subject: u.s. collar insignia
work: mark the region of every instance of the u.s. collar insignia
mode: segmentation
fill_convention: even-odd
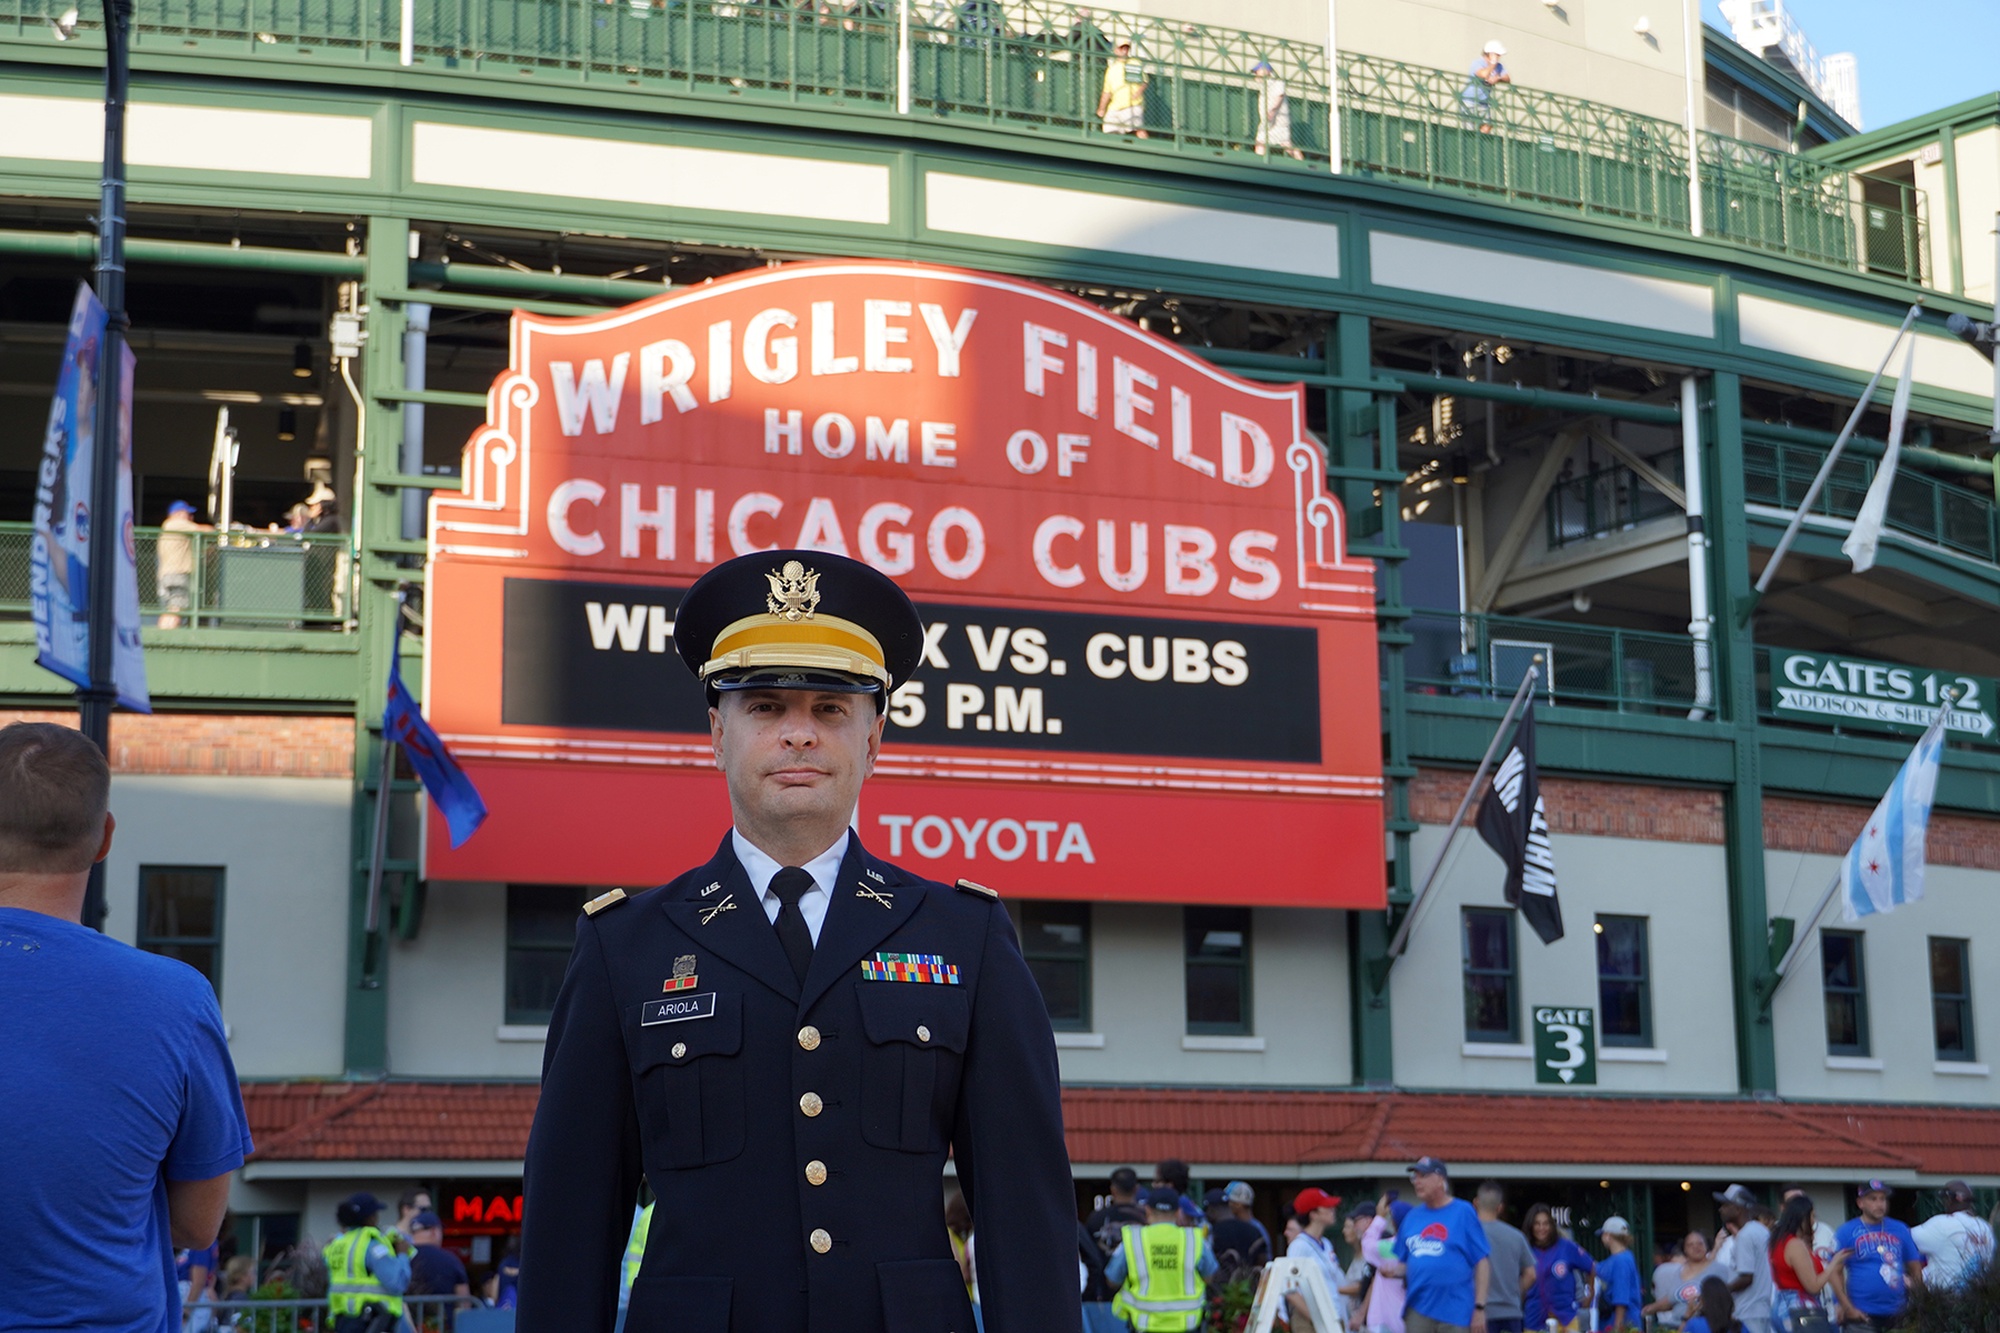
[[[669,993],[694,989],[698,983],[695,971],[697,964],[697,955],[684,955],[676,957],[673,968],[673,976],[664,982],[663,993]]]
[[[864,872],[866,876],[874,880],[879,884],[886,884],[885,878],[877,871],[872,868],[864,867]]]
[[[706,897],[720,890],[722,886],[719,881],[712,883],[701,890],[701,896]]]
[[[949,985],[961,985],[958,965],[946,963],[942,956],[877,952],[872,959],[861,962],[864,980],[876,981],[914,982]]]
[[[793,622],[812,617],[820,600],[817,584],[818,572],[805,569],[801,562],[794,560],[785,563],[781,569],[766,574],[771,589],[767,601],[767,610],[771,615]]]

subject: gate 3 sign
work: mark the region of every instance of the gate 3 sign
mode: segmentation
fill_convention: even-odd
[[[590,318],[513,317],[510,368],[490,390],[487,422],[465,446],[463,491],[434,497],[426,697],[431,720],[475,778],[492,812],[481,834],[456,851],[428,837],[425,873],[435,878],[647,886],[707,858],[730,822],[700,688],[673,653],[670,630],[682,590],[720,559],[785,546],[850,554],[899,579],[929,626],[921,668],[892,698],[883,754],[855,821],[869,848],[937,878],[973,877],[1011,896],[1381,907],[1384,897],[1372,566],[1346,558],[1343,513],[1323,489],[1324,455],[1305,429],[1302,390],[1245,383],[1093,306],[1017,280],[906,262],[822,262],[767,269]]]
[[[1919,733],[1928,727],[1949,690],[1957,692],[1945,727],[1949,736],[1995,741],[1995,681],[1886,663],[1773,648],[1771,652],[1770,700],[1773,713],[1778,717],[1877,730]]]
[[[1596,1084],[1596,1034],[1594,1009],[1539,1007],[1532,1011],[1535,1029],[1534,1054],[1537,1082],[1576,1086]]]

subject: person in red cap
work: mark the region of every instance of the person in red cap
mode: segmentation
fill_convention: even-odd
[[[1336,1218],[1341,1199],[1318,1187],[1308,1187],[1295,1197],[1293,1210],[1301,1220],[1303,1229],[1290,1243],[1286,1257],[1317,1265],[1329,1295],[1337,1292],[1342,1282],[1337,1257],[1325,1234]],[[1293,1333],[1313,1333],[1315,1326],[1301,1289],[1295,1284],[1284,1295]]]

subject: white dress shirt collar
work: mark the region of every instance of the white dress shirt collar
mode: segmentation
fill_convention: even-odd
[[[799,908],[816,946],[819,939],[831,898],[831,893],[852,834],[845,831],[832,846],[802,867],[812,878],[814,887],[800,897]],[[782,865],[743,836],[740,831],[732,829],[732,847],[763,907],[768,920],[774,923],[782,904],[770,890],[770,884]]]

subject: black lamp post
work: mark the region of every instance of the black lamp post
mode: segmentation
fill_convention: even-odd
[[[78,690],[81,730],[109,757],[109,723],[117,701],[114,665],[119,547],[123,539],[119,499],[122,360],[129,319],[125,306],[125,124],[129,77],[129,36],[134,0],[104,0],[106,46],[104,160],[98,225],[99,249],[95,273],[97,297],[109,315],[97,365],[88,566],[89,686]],[[102,932],[107,911],[103,862],[92,866],[84,904],[82,924]]]

